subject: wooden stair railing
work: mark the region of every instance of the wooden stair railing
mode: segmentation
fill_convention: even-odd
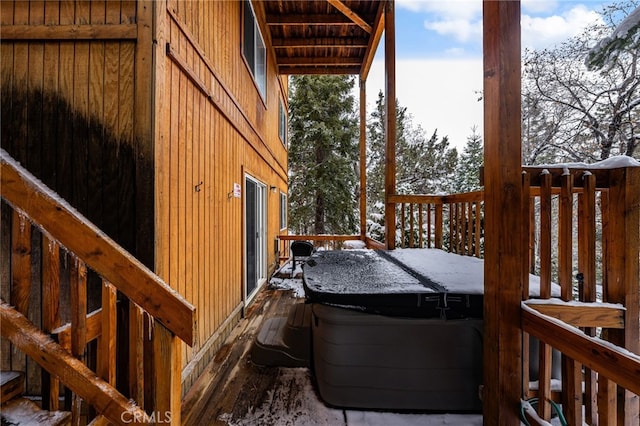
[[[12,289],[10,304],[2,300],[2,335],[52,375],[43,382],[43,403],[57,410],[58,380],[73,392],[72,414],[77,425],[81,399],[87,402],[99,413],[91,424],[120,424],[158,422],[180,425],[181,380],[180,339],[190,345],[194,344],[195,308],[151,271],[25,170],[4,151],[0,150],[0,195],[13,208]],[[126,397],[115,388],[116,303],[118,291],[129,299],[128,324],[122,324],[128,330],[129,362],[129,383]],[[30,258],[31,222],[42,231],[42,331],[26,318],[31,290]],[[71,323],[60,326],[60,251],[66,249],[69,253]],[[102,308],[87,315],[87,268],[95,272],[102,281]],[[82,363],[86,345],[95,338],[98,342],[96,374]],[[145,329],[144,318],[148,314],[149,321]],[[55,343],[48,335],[58,337]]]

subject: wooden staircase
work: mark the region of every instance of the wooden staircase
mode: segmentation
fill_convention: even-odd
[[[0,418],[3,425],[30,425],[53,426],[62,426],[71,425],[71,413],[66,411],[47,411],[42,409],[33,401],[23,396],[25,379],[24,373],[15,371],[2,371],[0,374],[1,395],[0,400]]]

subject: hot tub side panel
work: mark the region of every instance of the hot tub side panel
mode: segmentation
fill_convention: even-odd
[[[478,394],[482,376],[482,320],[476,319],[451,320],[389,317],[360,312],[319,304],[313,304],[312,330],[314,369],[321,398],[332,406],[371,409],[407,409],[445,411],[481,411],[482,406]]]

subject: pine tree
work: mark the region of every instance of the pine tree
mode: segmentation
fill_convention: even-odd
[[[410,113],[397,102],[396,117],[397,134],[396,145],[396,192],[403,194],[423,194],[450,191],[458,156],[456,148],[450,148],[447,137],[439,138],[436,130],[428,139],[422,126],[413,124]],[[384,132],[385,114],[385,101],[383,93],[379,92],[376,107],[369,117],[367,139],[367,231],[370,237],[379,241],[384,241],[384,189],[385,167],[385,136]]]
[[[354,78],[346,76],[296,76],[291,78],[290,109],[289,119],[290,131],[289,162],[289,228],[299,234],[312,233],[316,234],[333,233],[337,234],[352,233],[357,229],[357,165],[359,152],[358,145],[358,123],[354,108],[355,102],[352,93]]]
[[[477,127],[472,127],[472,134],[467,139],[467,143],[464,148],[463,153],[460,155],[456,169],[456,177],[454,183],[454,191],[459,193],[479,190],[481,187],[479,177],[479,173],[480,169],[483,165],[484,160],[483,141],[481,136],[477,132]]]

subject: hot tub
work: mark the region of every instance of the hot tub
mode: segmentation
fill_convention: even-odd
[[[364,250],[318,252],[305,264],[303,278],[307,301],[312,303],[312,328],[313,366],[320,395],[325,402],[333,406],[368,409],[398,409],[471,412],[482,410],[479,389],[482,377],[482,293],[470,289],[467,293],[462,286],[451,293],[443,283],[435,280],[398,258],[401,253]]]

